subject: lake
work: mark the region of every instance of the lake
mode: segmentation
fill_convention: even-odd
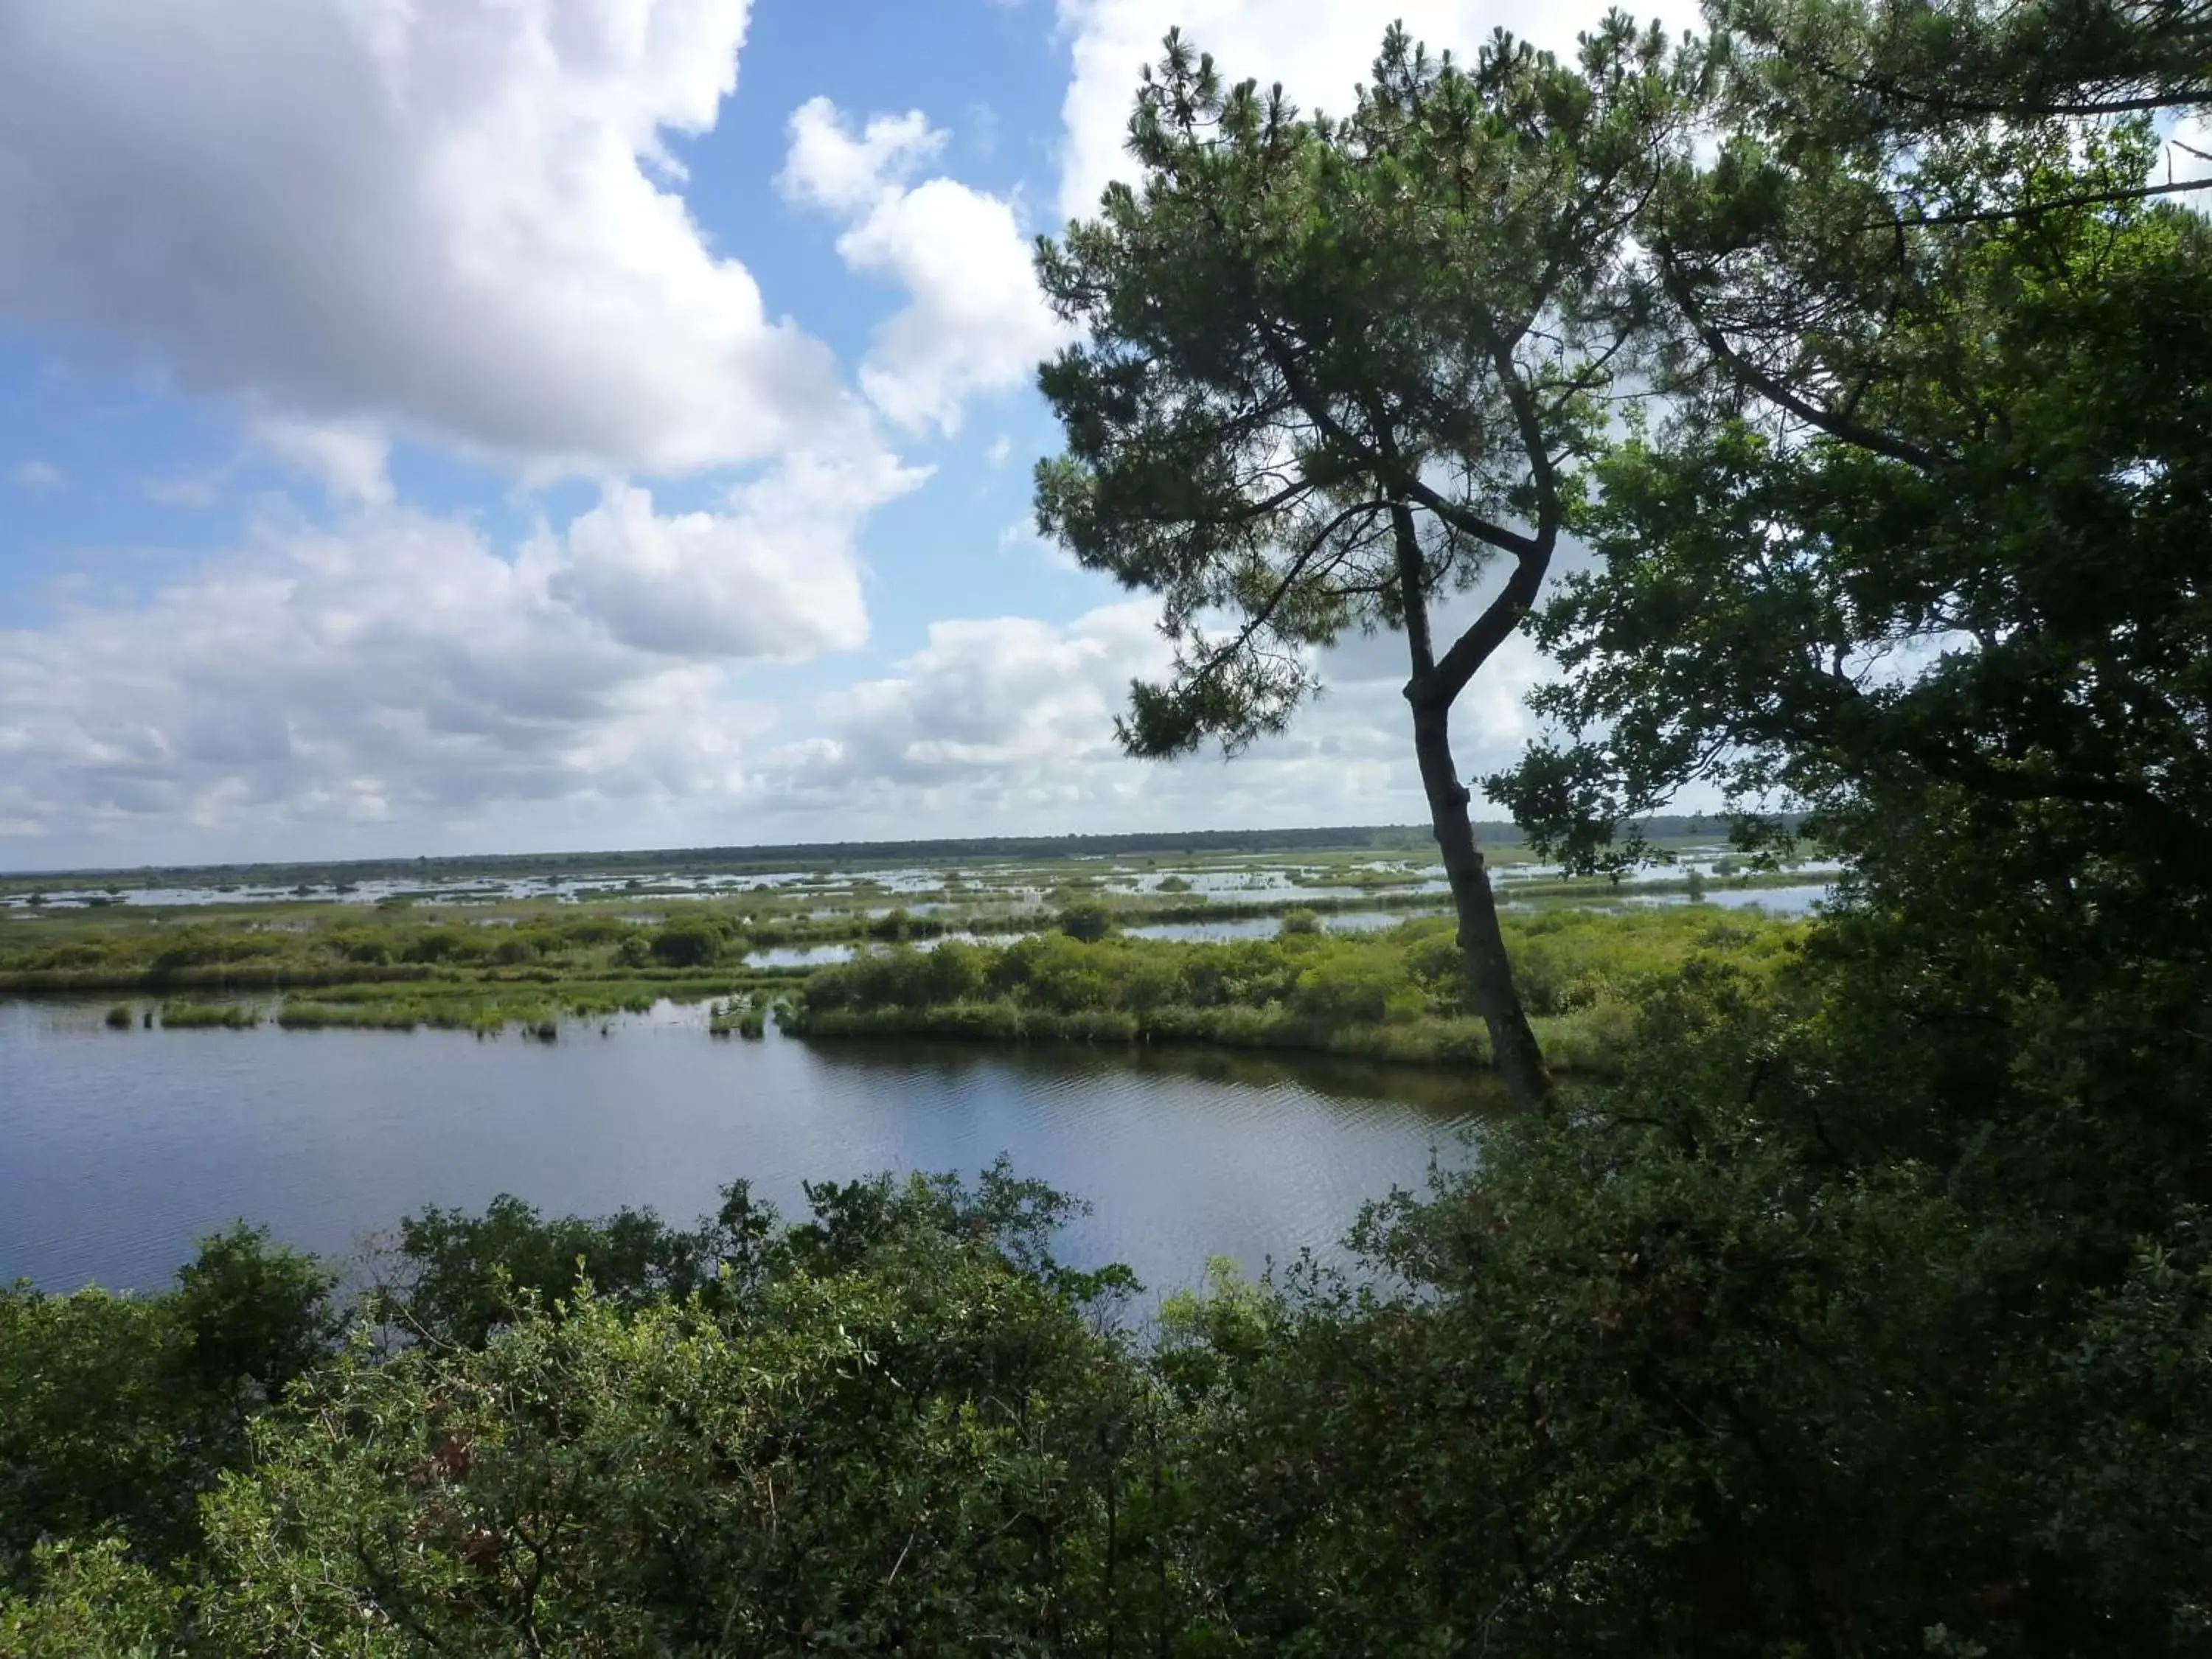
[[[718,1184],[742,1176],[791,1213],[805,1179],[849,1178],[885,1169],[974,1171],[997,1156],[1096,1205],[1063,1241],[1071,1261],[1127,1261],[1154,1294],[1196,1279],[1210,1255],[1232,1255],[1251,1270],[1306,1248],[1329,1255],[1364,1201],[1423,1181],[1432,1155],[1455,1164],[1472,1156],[1464,1135],[1494,1099],[1480,1082],[1346,1064],[1196,1053],[1149,1054],[950,1045],[749,1042],[707,1036],[702,1010],[664,1005],[651,1016],[565,1025],[556,1043],[444,1032],[106,1030],[100,1004],[0,1000],[0,1281],[22,1276],[48,1289],[155,1287],[190,1254],[192,1239],[244,1216],[299,1248],[339,1255],[424,1205],[477,1206],[506,1190],[557,1214],[647,1204],[681,1221],[715,1207]]]

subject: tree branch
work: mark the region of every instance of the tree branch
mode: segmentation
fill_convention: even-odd
[[[1967,212],[1899,216],[1895,220],[1863,225],[1856,228],[1865,231],[1889,228],[1893,222],[1903,228],[1955,226],[2033,218],[2074,208],[2107,205],[2212,189],[2212,178],[2087,193],[2039,203]]]
[[[2188,107],[2212,101],[2212,85],[2112,98],[2094,98],[2053,102],[2026,101],[2006,102],[1911,91],[1897,82],[1847,73],[1828,60],[1808,54],[1794,54],[1784,50],[1779,55],[1802,64],[1820,76],[1856,91],[1919,107],[1936,117],[2092,118]]]
[[[1493,523],[1441,495],[1401,465],[1379,453],[1342,423],[1304,379],[1273,325],[1261,324],[1270,356],[1302,411],[1329,438],[1356,453],[1382,475],[1393,491],[1408,497],[1467,535],[1519,556],[1534,550],[1535,544],[1528,538]]]
[[[1293,558],[1264,602],[1249,615],[1245,623],[1230,641],[1206,654],[1191,677],[1203,682],[1244,652],[1256,635],[1270,623],[1307,568],[1329,538],[1347,521],[1360,514],[1378,511],[1390,505],[1379,499],[1355,503],[1341,511],[1310,537]]]
[[[1416,701],[1453,702],[1490,656],[1510,637],[1534,604],[1547,574],[1564,515],[1556,465],[1545,442],[1540,414],[1507,348],[1492,332],[1493,356],[1504,394],[1514,416],[1538,495],[1538,522],[1534,537],[1522,538],[1515,569],[1500,592],[1459,638],[1417,690]]]
[[[1924,470],[1935,470],[1946,459],[1935,452],[1842,416],[1790,390],[1783,381],[1753,364],[1732,346],[1721,329],[1702,315],[1690,293],[1688,283],[1671,254],[1662,248],[1657,255],[1666,290],[1698,339],[1733,374],[1777,406],[1840,441]]]
[[[1512,634],[1528,611],[1533,608],[1549,567],[1549,550],[1520,558],[1502,591],[1453,645],[1427,678],[1427,684],[1416,690],[1415,701],[1431,701],[1449,704],[1487,659]]]

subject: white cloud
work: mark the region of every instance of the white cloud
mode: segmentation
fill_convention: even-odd
[[[270,522],[245,549],[133,608],[77,609],[46,630],[0,635],[0,825],[12,865],[544,847],[1423,820],[1426,813],[1411,750],[1401,638],[1351,638],[1320,659],[1328,693],[1237,760],[1130,761],[1112,734],[1132,678],[1158,676],[1168,659],[1150,600],[1118,601],[1063,623],[1020,616],[937,621],[922,647],[873,676],[787,714],[732,680],[732,666],[852,647],[863,629],[852,553],[827,521],[805,558],[781,537],[808,480],[770,477],[714,514],[659,514],[642,489],[610,486],[599,506],[507,551],[465,525],[396,507],[362,508],[335,532]],[[1533,648],[1516,639],[1463,698],[1454,727],[1462,775],[1473,776],[1510,759],[1528,730],[1519,697],[1543,670]]]
[[[610,486],[599,507],[575,520],[566,534],[567,563],[554,580],[553,592],[599,618],[615,637],[643,651],[800,659],[826,650],[855,649],[866,641],[866,619],[859,574],[849,550],[868,512],[920,481],[921,475],[865,455],[851,461],[803,458],[732,494],[732,513],[655,517],[649,494],[635,487]]]
[[[1025,515],[1009,523],[1000,532],[997,543],[1002,555],[1037,559],[1063,571],[1078,572],[1083,568],[1060,542],[1040,534],[1033,515]]]
[[[395,496],[387,472],[390,443],[381,434],[362,427],[271,417],[253,423],[253,440],[274,457],[318,480],[336,501],[388,506]]]
[[[825,348],[769,315],[744,266],[711,250],[687,211],[664,135],[705,132],[733,87],[749,0],[13,0],[0,16],[0,315],[72,331],[122,362],[239,402],[273,422],[351,431],[358,460],[381,434],[430,437],[540,472],[684,472],[853,440],[859,415]]]
[[[34,489],[58,489],[64,482],[64,476],[59,467],[46,460],[33,459],[20,462],[9,468],[7,474],[9,483],[19,488]]]
[[[848,775],[872,786],[926,784],[980,772],[1019,773],[1058,787],[1071,787],[1082,768],[1117,758],[1112,722],[1133,673],[1159,671],[1167,653],[1152,625],[1156,610],[1146,601],[1131,601],[1092,611],[1064,626],[1028,617],[933,622],[923,649],[899,664],[893,677],[854,684],[827,699],[821,712]]]
[[[873,206],[922,163],[943,150],[946,135],[931,127],[921,111],[872,117],[858,133],[848,131],[830,99],[817,97],[799,106],[790,120],[790,150],[779,184],[789,198],[839,213],[858,215]]]
[[[52,860],[95,861],[104,847],[241,857],[276,848],[326,852],[354,825],[383,825],[448,845],[459,825],[495,818],[537,844],[605,806],[635,815],[655,803],[691,811],[744,796],[746,746],[775,722],[774,710],[733,697],[727,665],[745,659],[787,659],[860,644],[866,627],[850,533],[870,506],[911,480],[799,460],[732,493],[727,513],[658,515],[644,489],[610,485],[597,507],[506,554],[467,525],[392,507],[366,507],[328,531],[289,520],[262,525],[249,546],[129,608],[78,608],[46,629],[0,635],[0,816]],[[821,507],[823,488],[849,505]]]
[[[905,287],[911,302],[880,327],[859,378],[870,399],[891,420],[909,430],[957,429],[968,398],[1021,384],[1066,336],[1035,283],[1030,246],[1012,202],[939,176],[909,185],[912,174],[943,148],[944,137],[920,112],[875,117],[856,132],[828,100],[818,97],[802,106],[792,117],[790,156],[779,183],[791,198],[836,215],[848,224],[836,246],[850,268],[892,278]]]
[[[1132,600],[1097,608],[1064,625],[1019,617],[933,623],[924,647],[883,675],[824,698],[818,736],[783,746],[762,761],[763,808],[796,817],[833,813],[855,834],[1048,833],[1081,830],[1426,821],[1403,696],[1405,644],[1396,635],[1350,639],[1320,658],[1328,694],[1300,712],[1286,735],[1261,742],[1231,762],[1206,754],[1172,763],[1138,762],[1121,755],[1112,732],[1133,678],[1158,676],[1168,662],[1151,601]],[[1511,759],[1529,729],[1520,698],[1542,672],[1534,647],[1516,638],[1502,650],[1462,700],[1454,726],[1462,774],[1472,776]]]
[[[1063,102],[1064,143],[1060,209],[1065,218],[1092,216],[1105,185],[1133,171],[1123,147],[1139,70],[1159,57],[1163,37],[1176,26],[1231,77],[1280,84],[1302,108],[1343,114],[1368,75],[1387,27],[1396,20],[1435,51],[1449,49],[1464,59],[1500,27],[1564,55],[1571,51],[1577,32],[1595,27],[1611,7],[1601,0],[1057,0],[1060,28],[1070,40],[1073,74]],[[1692,0],[1646,1],[1626,8],[1640,17],[1657,16],[1676,29],[1698,21],[1699,10]]]

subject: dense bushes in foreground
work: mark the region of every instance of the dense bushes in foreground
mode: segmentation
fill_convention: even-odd
[[[1194,1042],[1237,1047],[1310,1049],[1408,1062],[1486,1063],[1488,1042],[1470,1006],[1462,956],[1444,919],[1423,919],[1376,934],[1328,933],[1292,915],[1273,939],[1207,945],[1058,932],[994,948],[950,941],[929,951],[882,951],[814,972],[785,1028],[809,1036],[921,1035],[1054,1042]],[[1510,915],[1506,925],[1516,978],[1555,1067],[1602,1073],[1618,1066],[1640,1000],[1694,963],[1726,963],[1762,979],[1787,963],[1804,927],[1747,912],[1692,908],[1608,913],[1556,909]]]

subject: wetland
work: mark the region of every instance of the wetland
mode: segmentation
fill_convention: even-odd
[[[1371,832],[1341,845],[981,857],[933,864],[898,848],[870,859],[721,869],[690,854],[605,868],[416,870],[411,891],[331,871],[289,870],[256,884],[159,872],[11,884],[0,924],[0,1272],[53,1288],[157,1284],[199,1236],[247,1215],[299,1247],[343,1257],[411,1203],[477,1205],[505,1190],[581,1212],[640,1203],[687,1215],[739,1175],[788,1202],[802,1180],[890,1169],[978,1168],[997,1155],[1097,1205],[1072,1245],[1163,1285],[1188,1282],[1213,1255],[1257,1267],[1310,1249],[1328,1253],[1358,1207],[1470,1153],[1465,1134],[1496,1106],[1479,1025],[1466,1012],[1431,863]],[[1641,884],[1568,883],[1507,847],[1496,860],[1530,1001],[1565,1068],[1601,1071],[1635,995],[1701,951],[1748,965],[1780,960],[1799,924],[1711,900],[1798,899],[1805,872],[1713,873],[1715,849],[1686,841],[1679,866]]]

